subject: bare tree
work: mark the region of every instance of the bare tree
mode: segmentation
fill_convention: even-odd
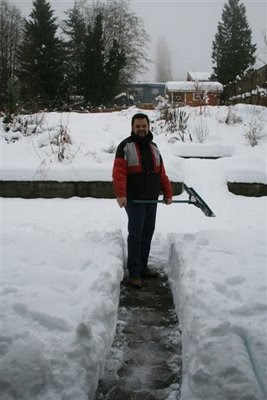
[[[207,87],[202,83],[196,80],[194,83],[195,90],[194,97],[195,95],[195,100],[198,100],[200,105],[200,113],[202,116],[203,108],[204,106],[204,110],[205,112],[205,108],[208,103],[209,100]]]
[[[15,6],[11,6],[7,0],[0,0],[0,109],[8,107],[11,100],[9,96],[14,96],[14,80],[15,80],[18,67],[18,49],[21,39],[23,21],[19,10]]]
[[[166,41],[164,37],[160,37],[158,40],[157,44],[156,53],[156,80],[159,82],[166,82],[170,80],[172,80],[172,73],[171,58],[171,54]]]

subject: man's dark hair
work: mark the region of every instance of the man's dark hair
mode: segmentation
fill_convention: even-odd
[[[149,126],[149,123],[150,125],[149,119],[147,115],[142,113],[138,113],[134,115],[133,115],[131,123],[132,127],[134,125],[134,121],[137,119],[146,119]]]

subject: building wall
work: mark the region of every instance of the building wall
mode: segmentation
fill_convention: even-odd
[[[203,101],[195,99],[194,93],[192,92],[170,92],[166,91],[169,96],[170,102],[175,104],[178,106],[190,105],[189,106],[195,107],[203,105]],[[215,93],[208,93],[208,99],[209,97],[208,105],[214,106],[219,104],[219,98],[217,94]]]
[[[203,101],[194,99],[194,93],[187,93],[186,95],[187,101],[187,105],[192,106],[198,106],[203,105]],[[207,105],[214,106],[218,105],[219,103],[219,99],[217,94],[215,93],[208,93],[208,101]]]

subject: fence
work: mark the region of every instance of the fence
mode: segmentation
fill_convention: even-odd
[[[259,69],[254,71],[240,79],[230,83],[224,87],[224,97],[226,104],[230,104],[243,103],[267,106],[267,64]]]

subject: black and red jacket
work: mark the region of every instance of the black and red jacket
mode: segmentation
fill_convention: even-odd
[[[136,199],[142,199],[146,200],[153,199],[157,199],[162,189],[165,198],[172,198],[172,190],[170,182],[166,174],[162,158],[156,144],[152,142],[153,136],[150,130],[147,136],[141,137],[132,132],[130,136],[121,142],[118,146],[114,163],[112,176],[116,197],[126,197],[131,200]]]

